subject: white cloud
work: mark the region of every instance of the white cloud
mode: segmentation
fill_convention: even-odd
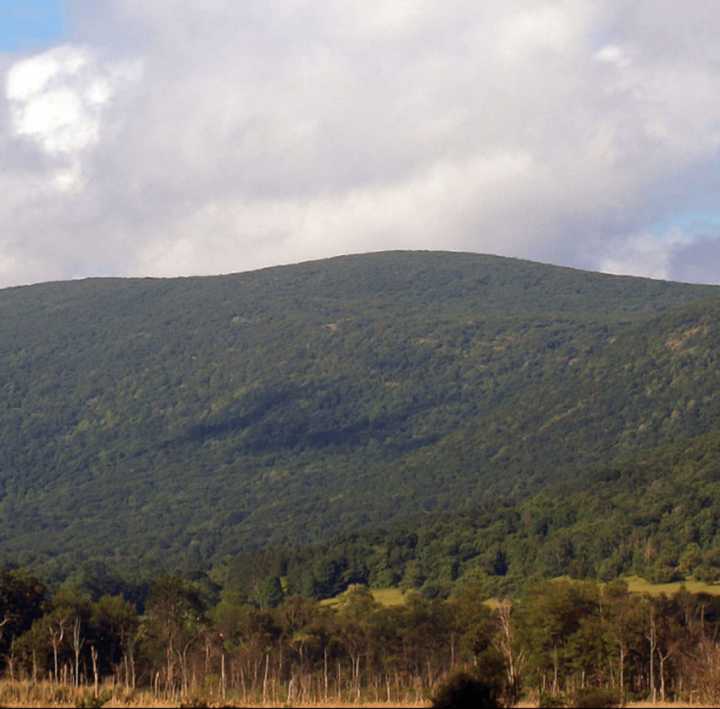
[[[9,198],[0,203],[2,283],[90,274],[165,274],[231,271],[352,251],[403,248],[465,249],[528,257],[586,267],[673,276],[681,259],[688,274],[694,234],[681,243],[654,233],[654,225],[697,203],[714,208],[720,128],[719,7],[703,0],[684,7],[658,0],[573,1],[472,0],[209,0],[184,4],[180,13],[175,0],[106,0],[102,4],[71,0],[70,17],[76,43],[18,59],[5,74],[5,104],[0,106],[0,158]]]
[[[626,239],[618,251],[601,262],[599,270],[608,273],[620,275],[633,275],[666,280],[672,277],[673,256],[684,247],[690,246],[692,239],[678,230],[665,234],[659,238],[657,234],[647,233],[635,234]]]
[[[9,104],[12,134],[16,137],[29,140],[48,156],[60,162],[60,166],[52,171],[49,181],[62,192],[75,192],[84,185],[82,166],[82,155],[100,142],[103,114],[114,93],[114,85],[133,75],[124,65],[104,67],[99,64],[88,49],[65,45],[22,60],[11,66],[6,75],[6,98]]]
[[[501,26],[498,38],[498,44],[500,51],[505,58],[516,60],[525,60],[536,51],[548,50],[558,52],[566,50],[580,38],[578,32],[579,26],[574,23],[575,18],[567,3],[556,3],[552,4],[539,5],[530,10],[524,10],[508,16]]]
[[[88,61],[87,53],[80,49],[68,46],[63,46],[15,63],[8,72],[6,87],[7,96],[11,101],[22,102],[27,101],[44,90],[50,81],[60,75],[71,76],[77,73]]]
[[[74,91],[67,89],[57,89],[34,96],[21,105],[15,107],[13,116],[16,135],[32,137],[49,154],[62,153],[71,153],[88,147],[99,140],[99,119],[87,111],[80,96]]]
[[[594,58],[599,62],[611,65],[618,69],[625,69],[632,63],[627,50],[617,45],[606,45],[599,50],[594,54]]]

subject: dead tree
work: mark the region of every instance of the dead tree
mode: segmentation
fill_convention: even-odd
[[[520,669],[524,660],[524,654],[515,654],[512,620],[512,604],[511,600],[505,600],[498,606],[498,618],[500,626],[500,630],[495,639],[495,645],[505,660],[506,674],[508,683],[509,699],[514,704],[518,699],[520,687]]]
[[[59,648],[64,638],[65,632],[65,625],[66,619],[61,617],[50,623],[49,629],[50,639],[53,651],[54,667],[54,680],[56,684],[59,682],[58,654]]]
[[[79,687],[80,681],[79,675],[80,667],[80,656],[82,648],[85,643],[85,639],[81,637],[81,622],[80,618],[76,616],[73,626],[73,632],[72,639],[75,663],[74,670],[74,683],[75,687]]]

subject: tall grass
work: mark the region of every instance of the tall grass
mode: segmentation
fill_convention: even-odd
[[[359,696],[354,690],[326,693],[317,685],[313,691],[312,683],[297,682],[296,686],[276,684],[268,688],[267,695],[264,700],[260,693],[244,693],[237,690],[227,691],[224,698],[218,688],[193,687],[188,693],[141,690],[134,690],[108,682],[101,685],[96,696],[93,686],[76,687],[69,684],[56,684],[49,681],[33,682],[29,680],[0,680],[0,707],[221,707],[226,706],[249,707],[334,707],[339,706],[354,707],[422,707],[428,705],[426,692],[409,690],[392,696],[390,700],[384,695],[385,688],[378,687],[379,692],[366,687]]]

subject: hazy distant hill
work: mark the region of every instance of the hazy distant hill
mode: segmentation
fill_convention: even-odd
[[[453,514],[499,498],[519,502],[549,485],[580,479],[589,467],[720,429],[720,288],[603,275],[503,258],[459,253],[393,252],[331,259],[228,276],[167,279],[97,279],[0,290],[0,548],[5,557],[57,567],[100,557],[126,565],[216,561],[224,555],[269,545],[315,543],[342,532],[402,521],[420,513]]]

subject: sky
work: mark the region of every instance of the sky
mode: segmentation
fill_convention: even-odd
[[[0,0],[0,286],[92,276],[162,276],[227,273],[342,254],[395,249],[433,249],[500,254],[606,272],[720,284],[720,41],[720,2],[707,0],[362,0]]]

